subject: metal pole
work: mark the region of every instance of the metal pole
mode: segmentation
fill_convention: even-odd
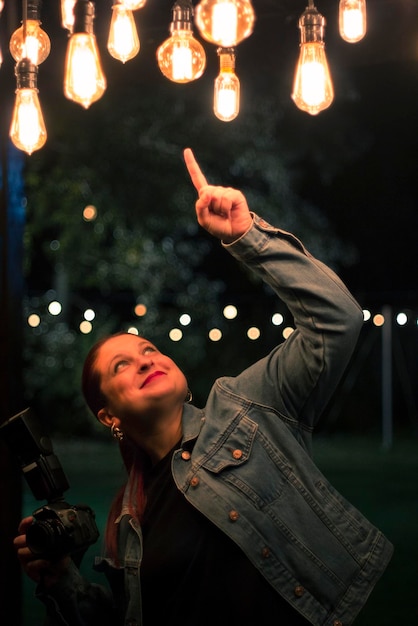
[[[22,368],[22,301],[23,279],[22,265],[23,249],[23,235],[25,214],[23,202],[23,173],[24,155],[11,146],[8,135],[15,88],[13,61],[9,55],[5,55],[0,74],[0,89],[2,96],[0,123],[0,356],[0,422],[12,416],[21,406],[23,396],[21,380]],[[0,527],[0,623],[9,626],[20,626],[22,618],[22,580],[21,569],[12,543],[22,514],[22,493],[20,469],[4,443],[0,441],[0,500],[1,504]],[[0,24],[1,38],[4,49],[12,31],[19,26],[16,0],[8,0],[5,4]]]
[[[387,450],[391,448],[393,443],[393,413],[392,390],[392,308],[386,304],[383,308],[384,323],[382,327],[382,447]]]

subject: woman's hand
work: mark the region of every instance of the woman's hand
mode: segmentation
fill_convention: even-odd
[[[253,222],[245,197],[241,192],[233,188],[209,185],[197,162],[191,149],[187,147],[184,151],[184,160],[193,184],[199,195],[196,205],[197,220],[201,226],[211,234],[226,243],[231,243],[244,234],[251,226]]]
[[[65,556],[55,561],[41,559],[31,551],[27,545],[26,536],[26,531],[33,522],[33,517],[26,517],[20,522],[18,530],[20,534],[16,536],[13,542],[19,560],[25,573],[33,580],[37,583],[41,582],[47,587],[54,585],[67,569],[70,561],[70,556]]]

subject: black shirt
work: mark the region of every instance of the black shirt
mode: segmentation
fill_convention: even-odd
[[[144,549],[141,576],[144,626],[159,626],[164,623],[173,626],[230,626],[235,623],[244,626],[261,626],[274,623],[284,626],[306,626],[310,623],[298,613],[277,593],[252,564],[236,544],[190,504],[177,488],[171,475],[171,463],[172,451],[145,475],[147,502],[142,526],[144,541]]]

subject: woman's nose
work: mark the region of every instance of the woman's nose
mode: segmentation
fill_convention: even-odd
[[[151,355],[143,355],[138,358],[138,368],[141,372],[142,371],[146,370],[153,365],[153,360]]]

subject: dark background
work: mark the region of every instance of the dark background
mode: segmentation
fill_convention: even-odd
[[[416,177],[418,80],[418,0],[367,0],[368,30],[365,38],[357,44],[347,44],[338,34],[338,0],[324,0],[315,5],[327,20],[326,49],[335,87],[335,100],[329,109],[313,117],[298,110],[290,99],[294,68],[297,60],[299,40],[298,20],[306,4],[292,0],[255,0],[253,4],[257,18],[253,34],[237,47],[237,73],[241,82],[241,118],[251,114],[249,103],[266,95],[277,99],[277,105],[282,111],[281,137],[299,174],[294,183],[300,194],[321,207],[340,237],[354,245],[357,255],[350,269],[340,268],[352,290],[360,297],[367,294],[367,300],[384,301],[403,306],[416,306],[416,278],[417,186]],[[149,0],[143,8],[135,13],[141,44],[140,54],[124,65],[110,57],[106,49],[111,1],[96,3],[95,31],[99,43],[108,86],[103,99],[109,107],[118,107],[129,89],[129,98],[136,87],[137,95],[157,93],[163,79],[155,59],[156,48],[167,37],[173,2],[169,0]],[[49,128],[53,128],[55,114],[64,114],[68,105],[62,93],[63,66],[67,34],[60,26],[59,3],[44,0],[41,11],[42,25],[51,38],[51,54],[40,67],[38,81],[41,102]],[[7,49],[7,30],[20,23],[21,9],[19,2],[7,0],[1,21],[4,63],[1,71],[3,110],[7,111],[8,92],[14,90],[13,62]],[[171,85],[173,107],[180,92],[194,89],[202,107],[207,107],[208,123],[212,123],[212,84],[217,72],[216,47],[202,41],[207,53],[207,68],[203,77],[192,86]],[[219,133],[227,134],[232,123],[215,126]],[[88,113],[92,113],[103,104],[94,103]],[[196,135],[193,147],[198,150],[200,138]],[[49,131],[48,143],[54,141],[53,131]],[[87,113],[77,106],[81,117]],[[342,143],[344,136],[347,141],[346,150]]]
[[[326,49],[335,87],[335,99],[331,107],[314,118],[298,110],[290,99],[293,74],[298,55],[299,32],[296,24],[307,3],[290,0],[253,0],[257,19],[254,33],[237,49],[237,72],[241,81],[241,110],[238,120],[226,125],[213,119],[211,97],[218,66],[214,47],[204,43],[209,63],[204,76],[193,86],[167,85],[156,64],[155,49],[168,35],[172,1],[149,0],[136,16],[142,46],[139,55],[124,66],[107,55],[106,40],[112,2],[96,2],[96,31],[108,84],[104,97],[87,111],[66,100],[62,92],[62,75],[67,34],[60,28],[59,1],[44,0],[42,12],[43,28],[51,35],[51,55],[40,67],[38,85],[49,137],[42,154],[25,158],[26,174],[35,171],[38,160],[63,161],[73,149],[74,162],[88,159],[93,170],[98,157],[116,161],[112,153],[98,155],[88,129],[111,110],[113,126],[103,125],[101,134],[118,133],[117,116],[126,98],[155,101],[155,117],[159,116],[161,98],[165,99],[166,115],[183,108],[186,97],[194,99],[194,105],[184,109],[207,117],[206,129],[188,117],[182,145],[178,139],[170,160],[180,162],[180,147],[191,144],[215,183],[235,184],[233,168],[227,169],[231,154],[254,146],[254,166],[264,158],[259,146],[277,142],[291,174],[292,189],[299,198],[319,208],[326,220],[322,233],[320,219],[316,225],[315,240],[325,258],[334,244],[330,231],[350,252],[339,257],[336,268],[363,306],[378,312],[388,304],[394,313],[405,309],[411,318],[407,328],[394,330],[396,352],[393,362],[396,379],[395,420],[406,430],[410,445],[405,454],[397,452],[398,470],[392,472],[393,457],[378,457],[387,474],[376,490],[384,510],[373,512],[373,478],[365,460],[354,477],[347,471],[356,442],[347,450],[327,468],[343,483],[355,480],[360,507],[375,516],[376,522],[402,541],[404,533],[416,546],[416,536],[406,522],[415,516],[416,468],[412,462],[416,440],[416,365],[418,293],[417,284],[417,251],[418,0],[368,0],[368,33],[362,42],[349,45],[340,39],[337,26],[338,0],[318,0],[316,7],[327,18]],[[380,446],[381,337],[366,327],[342,396],[337,398],[327,422],[331,435],[341,428],[340,411],[349,412],[357,431],[369,433],[369,415],[376,415],[372,445]],[[18,606],[10,605],[11,591],[18,587],[19,574],[9,546],[20,514],[19,476],[2,453],[1,509],[6,570],[2,570],[0,610],[10,609],[4,623],[18,624]],[[7,134],[15,84],[13,62],[7,50],[10,33],[20,24],[21,3],[7,0],[0,21],[0,36],[4,59],[0,74],[0,113],[3,144]],[[4,398],[19,388],[20,348],[15,322],[2,326],[2,419],[13,413]],[[259,310],[265,305],[262,297],[258,300],[224,258],[212,255],[212,276],[219,275],[248,302],[248,296]],[[414,579],[406,540],[398,552],[397,573],[386,579],[399,588],[396,602],[403,603],[402,584],[407,586],[409,599]],[[51,271],[40,254],[32,257],[26,288],[30,291],[49,288]],[[1,313],[6,323],[20,306],[12,289],[5,292]],[[215,353],[205,367],[215,373],[227,360]],[[155,158],[161,193],[169,196],[171,189]],[[401,623],[416,626],[416,610],[407,606]],[[265,117],[274,113],[280,121],[270,128],[262,116],[265,103]],[[21,277],[15,273],[9,283],[17,286]],[[184,178],[184,171],[177,163],[172,169]],[[258,109],[258,127],[249,120]],[[395,493],[402,494],[402,505],[396,506]],[[153,118],[144,116],[144,133]],[[371,483],[362,488],[362,477],[369,476]],[[401,584],[408,560],[408,581]],[[40,355],[32,363],[41,371]],[[374,354],[371,367],[366,359],[368,352]],[[48,168],[41,170],[46,187]],[[54,420],[57,414],[52,411],[44,417]],[[7,284],[2,266],[2,287]],[[137,176],[141,185],[150,181]],[[232,354],[227,365],[234,366]],[[138,118],[144,109],[138,105]],[[392,593],[387,582],[386,594]]]

